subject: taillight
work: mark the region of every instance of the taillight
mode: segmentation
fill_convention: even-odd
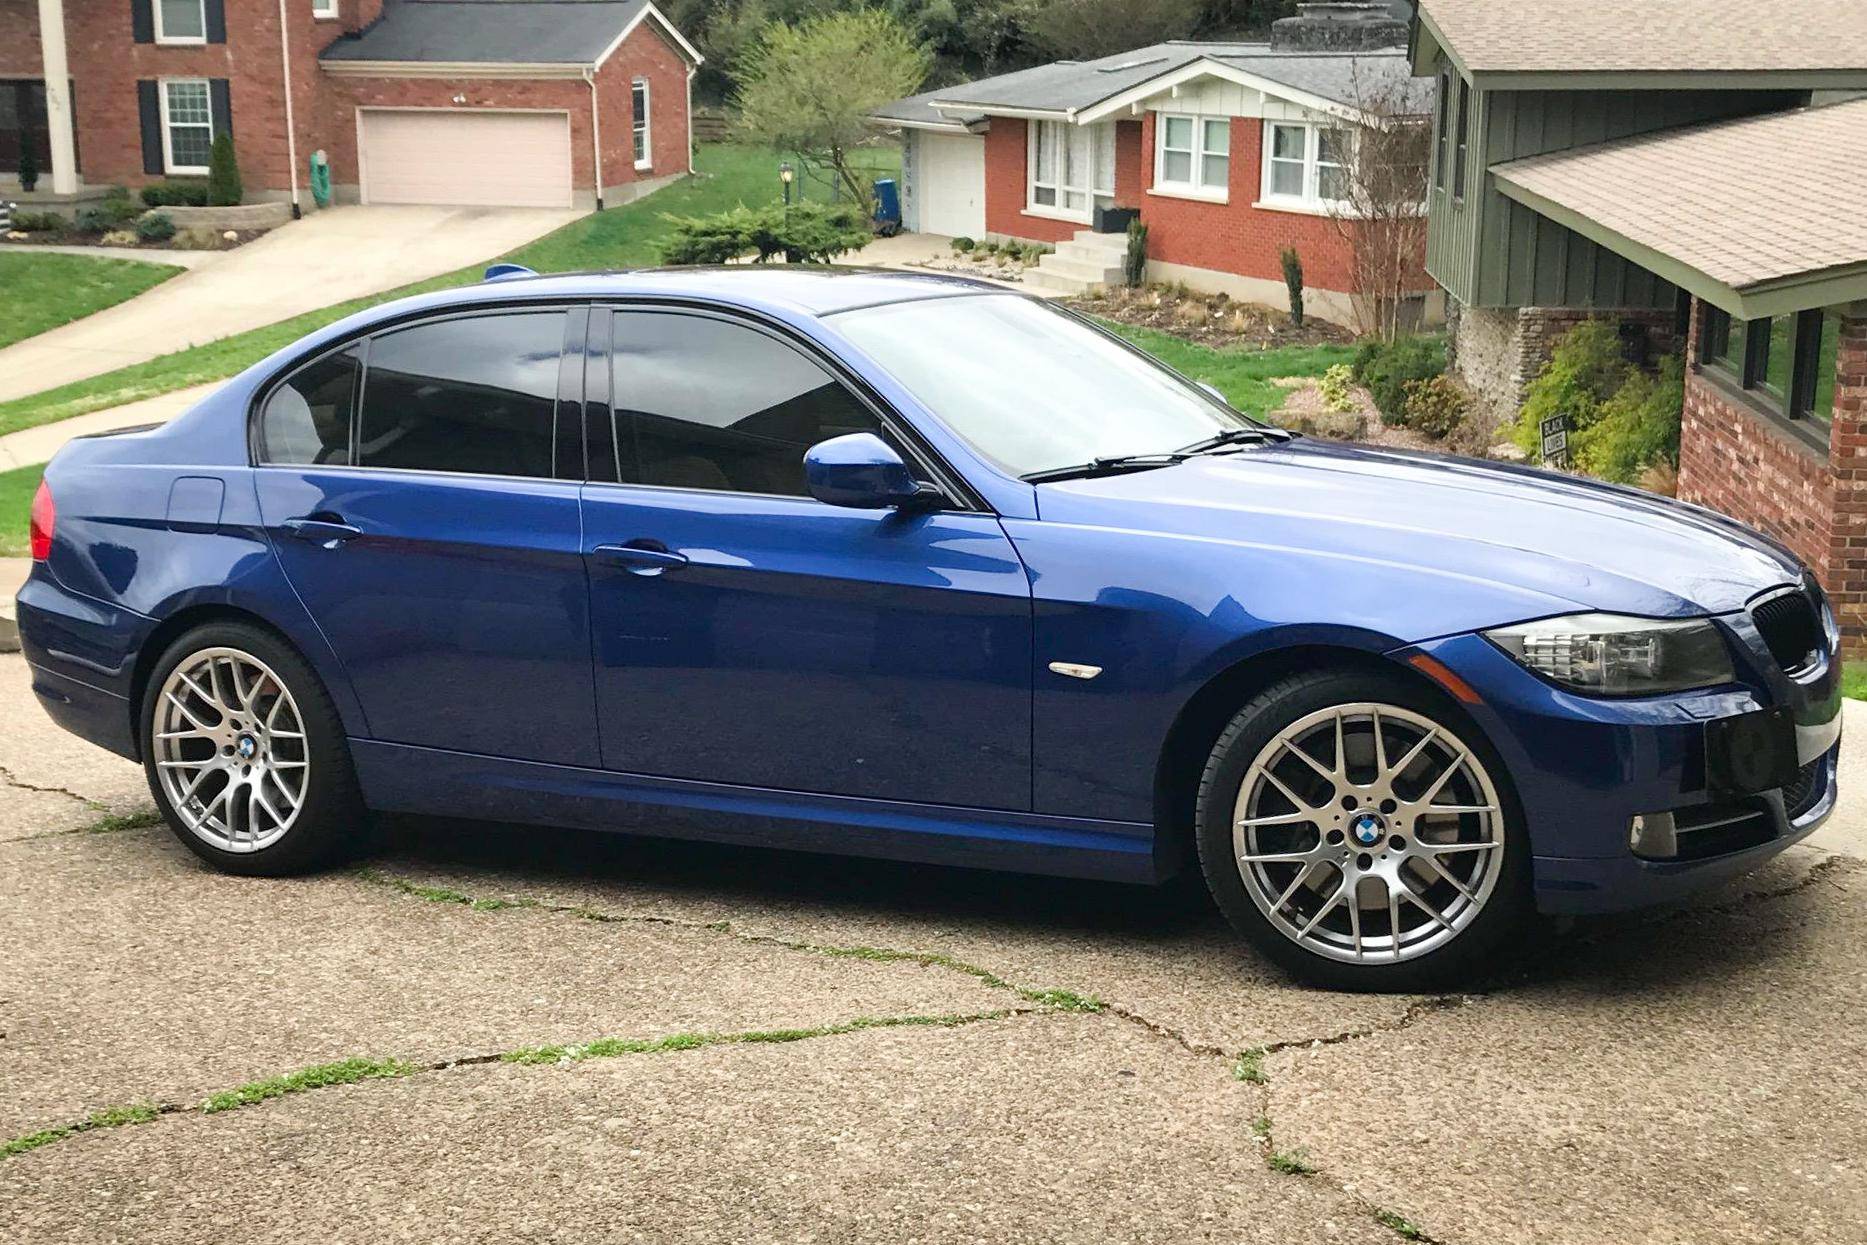
[[[51,550],[56,518],[56,508],[52,494],[46,482],[41,480],[33,501],[30,514],[30,549],[32,560],[43,561],[48,559]]]

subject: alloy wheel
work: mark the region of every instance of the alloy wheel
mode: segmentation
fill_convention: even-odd
[[[251,853],[265,849],[287,834],[302,810],[311,772],[304,721],[290,690],[268,665],[240,649],[216,647],[193,653],[169,674],[156,701],[153,725],[154,762],[163,793],[186,829],[211,846],[226,852]]]
[[[1279,932],[1310,952],[1338,961],[1391,963],[1420,957],[1448,943],[1475,920],[1496,888],[1503,864],[1504,828],[1497,790],[1479,758],[1455,734],[1422,714],[1393,705],[1363,702],[1317,710],[1288,725],[1261,749],[1242,779],[1234,810],[1233,847],[1249,898]]]

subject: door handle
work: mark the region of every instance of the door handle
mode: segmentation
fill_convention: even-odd
[[[622,568],[634,574],[645,576],[655,576],[667,571],[679,569],[689,564],[687,556],[647,542],[633,542],[626,544],[609,544],[597,546],[592,552],[598,562]]]
[[[362,535],[361,529],[333,517],[327,518],[309,516],[285,520],[280,526],[286,533],[294,538],[329,549],[337,548],[346,542]]]

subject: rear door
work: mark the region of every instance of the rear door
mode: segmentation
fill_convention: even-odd
[[[587,309],[530,308],[459,315],[386,331],[305,365],[263,400],[256,476],[262,515],[287,576],[347,667],[375,740],[582,766],[599,763],[591,687],[587,588],[580,547],[579,485],[583,460],[575,432],[560,440],[559,425],[577,426]]]
[[[994,514],[960,508],[911,514],[839,508],[812,499],[804,490],[802,454],[819,440],[858,431],[895,436],[871,404],[800,347],[746,321],[700,313],[622,309],[612,314],[612,367],[593,373],[593,388],[613,386],[614,412],[591,405],[591,483],[586,487],[584,549],[589,560],[598,710],[605,766],[638,773],[800,791],[1015,810],[1029,809],[1031,789],[1031,592],[1023,566]]]

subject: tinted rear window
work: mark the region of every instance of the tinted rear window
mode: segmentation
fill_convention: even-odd
[[[274,390],[264,409],[261,425],[261,460],[277,464],[316,465],[347,463],[358,352],[355,346],[307,365]]]
[[[362,466],[547,478],[553,474],[554,406],[567,317],[565,312],[532,312],[465,317],[387,333],[371,338],[356,459]]]

